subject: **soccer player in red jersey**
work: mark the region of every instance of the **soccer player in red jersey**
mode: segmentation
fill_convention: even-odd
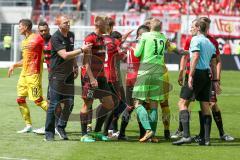
[[[85,43],[92,43],[92,51],[90,55],[84,55],[84,67],[82,67],[82,79],[81,77],[82,85],[82,97],[84,101],[84,104],[80,112],[81,125],[82,129],[82,133],[81,142],[94,142],[95,140],[89,136],[88,137],[87,131],[88,117],[89,115],[88,108],[92,106],[94,98],[99,98],[101,103],[97,109],[96,118],[97,118],[96,123],[95,130],[94,128],[95,134],[92,135],[97,139],[104,140],[108,140],[107,136],[100,133],[104,122],[108,113],[112,111],[114,104],[111,93],[111,90],[107,82],[105,75],[104,69],[104,65],[106,53],[106,47],[103,36],[106,32],[106,17],[97,16],[94,22],[95,28],[95,32],[92,33],[85,37]]]
[[[222,120],[221,113],[220,109],[217,103],[216,92],[216,91],[212,84],[211,100],[210,98],[211,104],[212,114],[216,124],[219,131],[220,139],[222,140],[229,141],[233,141],[234,139],[233,137],[229,135],[224,132]],[[180,71],[178,81],[179,85],[183,86],[183,74],[186,67],[185,76],[185,82],[189,81],[188,80],[188,76],[190,71],[190,58],[188,54],[183,56],[182,57],[180,63]],[[211,41],[214,46],[215,46],[216,50],[217,68],[216,66],[217,72],[217,79],[215,80],[212,79],[212,82],[217,81],[221,82],[220,81],[221,75],[221,64],[220,53],[218,45],[218,43],[212,36],[207,33],[206,32],[206,37]],[[201,138],[204,133],[202,115],[201,111],[199,111],[200,131],[199,135],[198,135],[194,138],[196,142],[200,141]],[[181,134],[182,128],[181,123],[179,123],[179,127],[175,134],[171,136],[173,137],[171,138],[177,138],[182,135]],[[184,48],[184,50],[188,51],[189,49],[192,37],[189,37],[186,41]],[[202,19],[207,25],[209,31],[209,28],[211,21],[209,18],[205,17],[201,17],[200,19]]]
[[[44,41],[43,51],[44,57],[44,61],[47,65],[48,72],[50,72],[50,66],[51,50],[51,45],[50,38],[51,38],[49,26],[48,26],[47,22],[41,21],[40,23],[39,21],[38,27],[38,31],[39,33],[42,37]],[[33,131],[34,133],[39,134],[45,134],[45,127],[41,127],[43,128],[35,129]],[[47,98],[48,103],[49,105],[50,96],[49,91],[49,87],[48,85]]]
[[[104,69],[107,80],[112,92],[114,102],[115,106],[113,112],[109,114],[106,121],[104,130],[104,134],[108,134],[108,130],[111,131],[109,135],[113,138],[118,136],[118,127],[117,122],[120,115],[126,107],[125,99],[124,101],[125,96],[121,94],[120,83],[118,69],[119,68],[116,68],[121,66],[117,66],[117,61],[120,61],[120,46],[122,42],[121,40],[112,37],[111,34],[113,30],[114,23],[113,19],[108,17],[107,20],[106,34],[104,36],[104,40],[106,47],[107,53],[106,51],[106,56],[104,65]]]
[[[42,21],[42,23],[41,21],[38,25],[38,31],[40,35],[41,35],[44,40],[44,46],[43,51],[44,57],[44,61],[47,65],[47,68],[49,72],[50,70],[50,66],[51,50],[52,48],[51,47],[50,38],[51,40],[50,30],[48,25],[47,22]]]

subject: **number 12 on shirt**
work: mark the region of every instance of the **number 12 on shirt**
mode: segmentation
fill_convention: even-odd
[[[165,45],[164,41],[162,39],[158,40],[159,39],[154,39],[154,43],[155,47],[154,55],[157,55],[162,56],[164,51]],[[162,46],[161,47],[160,51],[158,51],[158,45]]]

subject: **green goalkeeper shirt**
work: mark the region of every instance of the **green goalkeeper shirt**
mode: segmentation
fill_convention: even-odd
[[[134,54],[135,56],[140,58],[140,66],[138,74],[140,75],[147,74],[158,74],[165,73],[166,71],[164,59],[164,55],[167,41],[167,39],[164,34],[154,31],[149,32],[143,33],[139,42],[136,47]]]

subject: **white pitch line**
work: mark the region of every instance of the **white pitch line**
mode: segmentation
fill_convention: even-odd
[[[17,158],[5,157],[0,157],[0,159],[9,160],[29,160],[27,159]]]
[[[233,93],[229,93],[231,94],[221,94],[218,96],[240,96],[240,94],[236,93],[237,94]]]

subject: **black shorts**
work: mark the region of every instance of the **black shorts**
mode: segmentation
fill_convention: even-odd
[[[98,77],[96,78],[98,83],[98,88],[95,88],[91,87],[90,81],[88,77],[89,76],[83,76],[85,77],[81,77],[82,89],[82,98],[87,99],[85,98],[90,99],[102,99],[104,97],[112,95],[111,89],[110,88],[107,82],[107,79],[104,77]]]
[[[196,69],[195,72],[193,79],[193,89],[190,89],[188,86],[187,80],[185,79],[184,85],[181,90],[180,97],[181,98],[187,100],[192,100],[196,99],[198,101],[203,101],[208,102],[210,101],[211,85],[210,73],[209,70],[202,70]]]
[[[184,83],[181,89],[180,94],[180,98],[187,100],[194,101],[195,99],[193,92],[188,86],[188,74],[186,74],[185,77]]]

